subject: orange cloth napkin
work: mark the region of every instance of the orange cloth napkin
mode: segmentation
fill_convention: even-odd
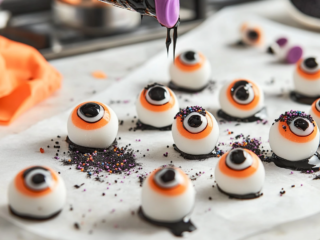
[[[0,124],[7,125],[13,121],[20,115],[34,105],[48,97],[56,90],[61,87],[62,77],[44,58],[36,49],[24,44],[12,41],[6,38],[0,36]]]

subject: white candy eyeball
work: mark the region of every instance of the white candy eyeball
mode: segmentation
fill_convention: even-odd
[[[219,102],[223,113],[233,118],[244,119],[253,116],[259,112],[264,108],[264,94],[259,85],[252,81],[244,79],[239,79],[232,81],[225,84],[220,91],[219,96]],[[218,113],[220,117],[224,118],[224,116]]]
[[[313,57],[311,57],[304,59],[301,63],[301,65],[300,65],[304,72],[305,71],[307,73],[314,73],[319,71],[320,70],[320,66],[318,61],[317,58]]]
[[[96,103],[92,102],[90,102],[86,103],[78,108],[78,116],[83,120],[89,123],[93,123],[97,122],[103,118],[105,112],[103,107],[100,105]]]
[[[315,122],[311,116],[301,111],[295,111],[291,110],[281,114],[279,118],[275,120],[270,129],[269,136],[269,143],[272,150],[275,155],[281,158],[290,162],[303,161],[310,158],[316,153],[319,146],[319,131],[317,126]],[[300,164],[296,164],[296,169],[298,165],[302,168],[308,167],[308,163],[306,163],[304,167]],[[278,162],[277,165],[280,166],[284,164],[283,162]],[[276,163],[277,160],[273,161]]]
[[[118,130],[119,122],[116,114],[111,108],[100,102],[91,101],[89,102],[81,103],[72,111],[68,120],[67,126],[68,132],[68,141],[72,149],[75,150],[75,148],[82,152],[93,151],[87,148],[94,148],[99,151],[101,149],[105,149],[111,146],[115,140]]]
[[[189,51],[185,52],[180,55],[180,59],[184,64],[189,65],[194,65],[200,62],[201,61],[200,56],[199,54],[193,51]]]
[[[233,98],[237,103],[242,104],[248,104],[253,101],[253,100],[255,96],[251,83],[248,82],[244,80],[242,80],[235,83],[231,90],[231,95],[232,93]]]
[[[173,223],[181,221],[191,213],[194,207],[195,199],[195,191],[190,179],[181,169],[170,167],[167,167],[158,169],[153,172],[144,180],[142,188],[141,207],[144,216],[151,220],[164,223]]]
[[[154,177],[154,179],[157,185],[162,188],[172,188],[178,186],[178,185],[183,183],[183,179],[179,173],[173,168],[164,168],[156,173]]]
[[[182,152],[191,155],[197,156],[198,155],[210,154],[214,150],[219,137],[219,126],[216,120],[212,114],[208,112],[200,106],[193,106],[182,109],[176,114],[174,122],[172,126],[172,135],[176,148]]]
[[[250,154],[249,154],[245,151],[242,149],[234,149],[229,152],[227,156],[226,163],[228,167],[234,170],[243,170],[251,166],[253,162],[253,160]]]
[[[308,119],[299,117],[297,118],[295,118],[289,125],[291,131],[295,134],[299,136],[307,136],[311,134],[314,130],[314,125]]]
[[[176,112],[179,111],[179,104],[177,99],[173,91],[169,88],[160,84],[155,83],[144,88],[140,93],[136,102],[136,109],[138,116],[139,120],[142,124],[151,126],[155,128],[165,128],[170,129],[174,119]]]
[[[66,198],[66,189],[63,180],[58,173],[49,168],[40,166],[34,166],[23,170],[18,173],[8,187],[8,202],[11,213],[21,218],[33,220],[45,220],[50,219],[58,215],[62,210],[65,204]]]
[[[240,32],[241,30],[241,34],[242,40],[245,44],[252,45],[259,45],[262,43],[263,39],[263,32],[261,28],[257,26],[249,25],[251,24],[244,23],[241,27]]]
[[[182,53],[175,58],[174,62],[171,63],[169,70],[171,81],[169,85],[171,88],[181,90],[179,91],[196,92],[203,90],[208,84],[210,80],[211,76],[211,67],[210,63],[206,57],[202,54],[198,52],[192,51],[188,51]]]
[[[186,129],[187,130],[192,133],[197,133],[201,132],[207,127],[208,121],[206,117],[199,113],[195,112],[190,114],[183,120],[183,125]]]
[[[49,188],[53,186],[53,182],[51,174],[48,170],[42,167],[34,167],[36,168],[31,168],[24,172],[25,183],[28,188],[35,191],[40,191]]]
[[[219,190],[228,195],[234,198],[245,199],[250,199],[262,196],[261,195],[260,192],[263,186],[265,178],[265,170],[263,165],[261,161],[257,155],[251,151],[247,149],[240,148],[236,148],[227,153],[223,154],[215,168],[215,179]]]
[[[149,103],[155,105],[163,105],[169,102],[171,97],[170,98],[170,94],[167,88],[161,85],[156,85],[150,88],[149,88],[146,94],[146,98]]]

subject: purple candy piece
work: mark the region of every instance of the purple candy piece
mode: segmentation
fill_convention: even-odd
[[[286,61],[289,63],[294,64],[292,63],[297,63],[301,58],[303,54],[303,49],[299,46],[295,46],[291,48],[288,52],[286,57]]]
[[[288,40],[287,38],[278,38],[280,39],[276,40],[276,43],[281,47],[283,47],[287,44]]]
[[[180,1],[178,0],[155,0],[156,15],[157,17],[158,22],[168,28],[171,28],[175,26],[179,18],[180,8]]]

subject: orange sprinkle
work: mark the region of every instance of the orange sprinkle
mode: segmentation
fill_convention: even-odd
[[[40,152],[43,153],[45,152],[43,148],[40,148]]]
[[[84,170],[82,167],[81,171],[83,172]]]
[[[107,75],[103,72],[101,71],[94,71],[93,73],[92,71],[92,76],[97,79],[107,79]]]

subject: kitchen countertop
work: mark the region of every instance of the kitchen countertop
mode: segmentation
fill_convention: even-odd
[[[134,47],[130,46],[123,48],[100,52],[54,61],[52,63],[65,77],[64,88],[54,96],[46,101],[40,104],[24,115],[15,123],[9,127],[4,127],[0,128],[0,136],[6,136],[12,139],[11,134],[16,134],[26,129],[30,126],[44,119],[62,112],[83,99],[93,97],[93,90],[97,94],[106,88],[112,86],[122,79],[125,75],[131,71],[154,54],[163,49],[163,41],[155,41],[146,45],[150,49],[144,53],[145,44],[140,44]],[[320,214],[314,211],[314,215],[309,215],[304,218],[297,219],[285,222],[278,225],[248,235],[241,239],[301,239],[302,237],[310,239],[318,239],[317,233],[317,229],[320,223]],[[244,6],[238,6],[237,8],[244,16],[248,11],[252,14],[257,14],[273,21],[282,23],[287,22],[291,25],[296,25],[291,22],[285,12],[284,7],[285,6],[277,0],[272,3],[275,6],[271,15],[266,13],[263,3],[251,4]],[[46,239],[23,229],[12,225],[6,220],[0,218],[0,224],[1,236],[5,236],[8,239]],[[101,70],[110,76],[108,80],[98,80],[90,78],[90,73],[97,70]],[[108,59],[109,64],[113,64],[113,60],[121,62],[125,59],[128,64],[125,68],[114,69],[115,64],[111,66],[100,61],[98,61]],[[280,70],[281,66],[275,66],[275,72],[281,73],[285,71]],[[211,60],[216,65],[218,60],[211,55]],[[128,51],[132,53],[130,58],[126,55]],[[239,71],[244,71],[247,69],[240,69],[240,62],[238,67]],[[150,56],[148,51],[153,49],[154,51]],[[143,51],[145,56],[137,56]],[[286,73],[280,77],[288,77]],[[123,58],[118,57],[120,52],[123,57]],[[41,115],[37,115],[40,110],[42,111]],[[251,51],[251,55],[258,56]],[[221,77],[223,73],[216,74]],[[229,77],[233,73],[227,73]],[[86,85],[80,86],[83,82]],[[271,10],[271,5],[267,9]],[[135,51],[140,47],[141,50]],[[137,57],[140,61],[136,62]],[[273,167],[268,166],[269,170]],[[311,49],[315,47],[311,45]],[[73,97],[73,101],[69,100]],[[277,111],[273,107],[272,110]],[[234,12],[236,7],[233,7]],[[106,66],[110,66],[110,69]],[[72,91],[71,95],[69,91]],[[273,101],[273,104],[277,103]],[[75,78],[76,76],[80,79]]]

